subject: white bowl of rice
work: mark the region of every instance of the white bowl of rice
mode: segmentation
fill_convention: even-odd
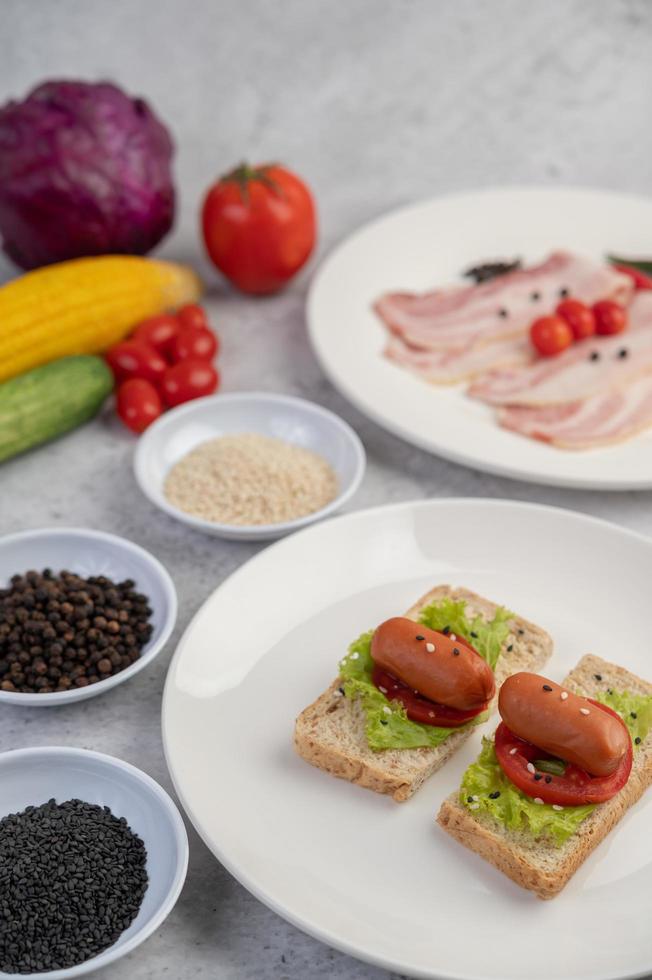
[[[163,415],[140,438],[134,459],[134,472],[140,488],[150,501],[170,516],[204,532],[226,538],[254,541],[278,538],[334,513],[352,497],[361,483],[366,461],[363,445],[354,430],[338,416],[323,407],[298,397],[264,393],[221,394],[192,401]]]

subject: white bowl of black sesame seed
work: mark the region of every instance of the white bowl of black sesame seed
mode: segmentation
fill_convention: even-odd
[[[48,980],[72,980],[116,961],[137,947],[160,926],[176,903],[187,873],[188,841],[184,823],[172,799],[151,777],[115,757],[68,747],[38,747],[0,753],[0,901],[4,914],[0,938],[0,979],[7,980],[42,977]]]
[[[132,542],[112,534],[84,528],[48,528],[15,533],[0,538],[0,701],[20,706],[52,707],[99,695],[124,682],[146,667],[163,648],[172,633],[177,613],[176,589],[168,572],[153,555]]]

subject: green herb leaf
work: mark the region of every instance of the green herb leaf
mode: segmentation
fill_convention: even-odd
[[[610,263],[630,267],[638,270],[647,275],[652,276],[652,259],[625,258],[608,254],[607,258]]]
[[[537,770],[554,775],[563,776],[566,770],[566,764],[560,759],[541,759],[539,760],[534,760],[533,764]]]

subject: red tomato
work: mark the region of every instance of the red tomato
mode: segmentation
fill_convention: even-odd
[[[159,382],[162,378],[167,367],[166,362],[156,350],[148,345],[135,340],[127,340],[119,343],[107,351],[105,357],[118,382],[132,378],[141,378],[154,382]]]
[[[166,403],[170,408],[196,398],[211,394],[216,391],[219,383],[219,375],[213,365],[204,361],[189,358],[167,368],[161,383],[161,390]]]
[[[209,328],[208,320],[205,312],[203,308],[197,304],[186,304],[177,311],[177,318],[182,329],[193,327],[198,327]]]
[[[298,176],[278,165],[249,166],[244,164],[222,178],[210,188],[203,204],[202,219],[204,240],[211,260],[226,277],[243,292],[261,295],[276,292],[305,264],[313,249],[316,237],[316,210],[310,190]]]
[[[545,316],[534,321],[530,328],[530,337],[533,344],[539,353],[544,356],[552,356],[558,354],[573,343],[573,333],[566,321],[559,316]]]
[[[152,383],[146,380],[138,378],[132,378],[122,383],[117,390],[116,400],[118,416],[133,432],[140,433],[162,414],[163,406],[159,393]]]
[[[636,290],[648,290],[652,289],[652,278],[641,270],[635,267],[616,263],[613,263],[613,268],[622,273],[628,276],[633,280]]]
[[[540,749],[515,735],[502,721],[495,733],[495,750],[498,761],[508,779],[528,796],[541,799],[545,803],[570,806],[604,802],[614,796],[627,782],[632,767],[633,753],[630,737],[629,749],[616,771],[608,776],[592,776],[576,765],[566,763],[564,776],[552,775],[549,782],[545,781],[548,774],[543,774],[539,780],[535,779],[536,774],[529,771],[526,766],[536,760],[552,757]],[[616,712],[599,702],[589,699],[595,707],[612,715],[624,724]]]
[[[564,319],[571,329],[575,340],[581,340],[594,335],[596,330],[595,317],[593,311],[583,303],[576,299],[568,298],[559,303],[556,309],[556,315]]]
[[[475,709],[463,711],[435,702],[419,694],[390,673],[376,666],[372,674],[372,682],[391,700],[399,700],[405,708],[408,718],[418,723],[440,727],[459,727],[478,715],[487,708],[487,703]]]
[[[596,322],[596,332],[600,335],[612,335],[620,333],[625,330],[627,323],[627,314],[624,308],[614,301],[608,300],[603,300],[593,305],[593,311]]]
[[[173,340],[179,332],[179,322],[176,316],[164,314],[145,320],[138,324],[131,338],[152,347],[164,356],[168,354]]]
[[[204,327],[191,327],[182,330],[172,343],[171,356],[174,363],[191,358],[195,358],[200,360],[211,361],[217,353],[219,345],[215,334],[210,330]]]

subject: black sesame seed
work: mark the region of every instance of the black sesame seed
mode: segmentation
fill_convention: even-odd
[[[613,691],[610,687],[609,689],[608,687],[607,692],[609,695],[613,695]]]
[[[631,713],[630,711],[630,716],[632,719],[636,719],[637,717],[637,713],[633,711]]]
[[[641,743],[641,738],[637,736],[634,740],[635,744],[637,745]]]
[[[552,782],[552,776],[550,775],[546,775],[545,778],[545,782],[549,784],[550,783]]]
[[[445,635],[447,635],[450,631],[450,626],[446,625],[447,626],[444,626],[441,632]]]
[[[419,634],[420,635],[416,635],[415,639],[418,641],[422,641],[426,638],[424,636]]]
[[[500,791],[495,791],[489,794],[489,799],[493,800],[499,798],[501,794]]]
[[[471,631],[470,632],[470,636],[475,639],[479,638],[477,632]]]
[[[339,687],[338,690],[341,695],[345,695],[345,691],[343,687]]]
[[[602,675],[597,673],[593,675],[595,680],[599,682],[602,681]]]
[[[509,644],[506,649],[507,649],[507,652],[511,652],[513,649],[513,644]]]
[[[541,293],[537,291],[533,291],[530,295],[531,300],[533,301],[537,301],[541,299]]]
[[[518,632],[520,635],[524,635],[525,631],[523,628],[519,628],[518,631]]]
[[[562,298],[567,298],[570,294],[570,290],[566,287],[562,287],[559,291],[559,296]]]
[[[553,689],[550,685],[546,684],[543,685],[543,690],[549,692],[551,692]]]
[[[507,318],[509,314],[507,309],[501,307],[498,311],[498,316],[502,318]]]
[[[534,780],[536,781],[540,781],[543,777],[541,773],[538,772],[534,774]]]
[[[386,720],[382,719],[380,719],[380,723],[385,726],[389,723]]]
[[[136,918],[148,885],[147,854],[143,841],[131,831],[125,818],[116,818],[108,808],[73,799],[59,804],[53,799],[39,806],[31,806],[0,819],[0,971],[23,974],[59,970],[65,973],[111,946]]]
[[[468,803],[472,803],[473,801],[473,796],[467,796],[467,801]]]
[[[597,351],[592,351],[589,358],[592,361],[598,361],[600,358],[600,353]]]
[[[460,650],[458,649],[460,648],[454,647],[452,652],[454,656],[459,656],[460,654]]]
[[[627,348],[621,348],[618,353],[618,357],[622,359],[626,358],[627,357],[629,352]]]

